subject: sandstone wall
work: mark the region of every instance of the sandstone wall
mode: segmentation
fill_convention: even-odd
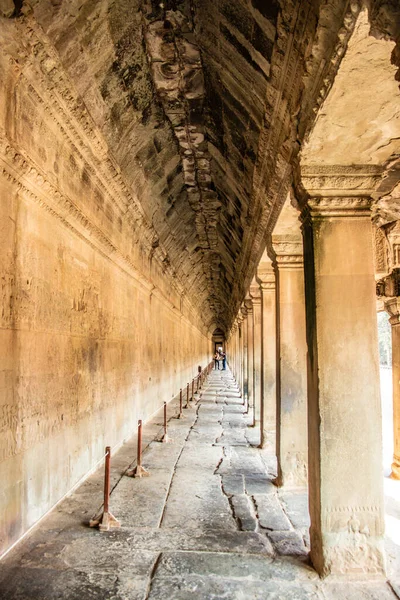
[[[34,52],[24,51],[25,41],[16,36],[16,23],[1,19],[0,32],[3,45],[0,61],[0,271],[1,278],[0,349],[0,555],[101,459],[106,444],[113,446],[132,435],[139,417],[145,419],[170,398],[210,359],[210,340],[201,319],[177,285],[152,238],[152,228],[143,215],[131,189],[126,187],[103,140],[80,104],[63,92],[62,77],[45,48],[36,43]]]

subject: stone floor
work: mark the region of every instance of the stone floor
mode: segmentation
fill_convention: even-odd
[[[161,420],[155,417],[145,428],[144,464],[151,474],[150,478],[136,479],[123,475],[135,455],[135,440],[125,445],[113,459],[111,509],[122,524],[121,528],[102,533],[87,526],[102,498],[103,474],[101,468],[52,512],[30,535],[5,557],[0,566],[0,598],[6,600],[53,600],[57,599],[102,600],[220,599],[315,600],[388,600],[400,597],[399,547],[388,539],[389,581],[321,581],[308,562],[308,530],[307,497],[305,492],[278,491],[272,483],[275,472],[274,456],[257,448],[256,432],[251,428],[235,383],[229,371],[212,372],[197,402],[193,402],[182,420],[171,418],[168,431],[173,440],[170,444],[159,443]],[[170,414],[177,407],[169,405]]]

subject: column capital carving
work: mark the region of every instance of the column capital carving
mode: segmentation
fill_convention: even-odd
[[[259,266],[257,270],[256,278],[259,284],[261,290],[271,289],[275,289],[276,285],[276,280],[275,271],[272,265]]]
[[[303,243],[301,239],[297,236],[290,236],[283,238],[280,236],[273,236],[273,249],[275,253],[275,259],[279,269],[297,266],[298,268],[302,268],[303,264]]]
[[[309,219],[329,217],[369,217],[373,201],[372,196],[378,187],[382,177],[382,167],[378,165],[333,165],[311,166],[303,165],[300,170],[301,174],[300,196],[302,200],[301,204],[303,208],[301,218],[304,224]]]
[[[309,198],[306,205],[303,209],[301,216],[302,222],[304,223],[311,218],[311,220],[327,217],[371,217],[372,198],[363,196],[327,196],[325,197],[315,197]]]
[[[389,320],[392,326],[400,325],[400,297],[395,297],[388,300],[384,303],[385,310],[389,313],[390,317]]]
[[[247,315],[252,314],[253,310],[253,302],[250,296],[246,296],[245,301],[244,299],[245,308],[246,306]]]
[[[253,302],[253,307],[261,304],[261,290],[259,285],[256,281],[250,285],[249,292],[250,297],[251,295],[252,304]]]

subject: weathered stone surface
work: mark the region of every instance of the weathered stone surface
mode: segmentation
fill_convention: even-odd
[[[278,554],[282,555],[299,556],[305,556],[308,554],[308,550],[305,545],[302,536],[298,532],[292,531],[271,531],[267,534],[273,544],[274,548]]]
[[[216,468],[223,455],[235,462],[239,459],[243,469],[249,461],[249,470],[269,462],[254,460],[260,451],[255,448],[242,449],[214,446],[205,436],[202,444],[191,444],[189,432],[194,429],[203,412],[207,415],[209,429],[214,430],[208,405],[200,402],[189,419],[170,421],[176,441],[167,446],[153,440],[145,450],[142,462],[151,466],[151,477],[139,480],[121,476],[134,451],[134,441],[130,441],[115,457],[119,472],[113,475],[114,487],[111,497],[111,508],[122,522],[122,528],[102,533],[82,525],[81,514],[90,508],[90,498],[98,500],[102,481],[102,469],[94,475],[38,527],[2,564],[0,572],[0,600],[42,600],[88,598],[118,600],[152,598],[257,598],[322,600],[395,598],[386,584],[357,582],[343,589],[340,583],[322,582],[306,560],[307,550],[302,540],[301,527],[307,520],[304,494],[278,493],[264,467],[263,473],[218,475]],[[290,526],[286,531],[269,529],[261,533],[240,530],[262,526],[267,521],[272,526]],[[145,437],[158,434],[158,416],[144,429]],[[280,501],[293,519],[294,530],[284,516]],[[257,515],[249,493],[251,489],[261,510]],[[231,427],[228,421],[223,428]]]
[[[268,530],[288,531],[292,529],[291,525],[280,504],[276,495],[268,495],[254,494],[254,499],[259,520],[261,527],[262,527]]]
[[[244,582],[227,579],[215,579],[200,577],[187,577],[183,578],[173,577],[175,578],[161,579],[155,578],[152,583],[149,600],[163,600],[167,595],[178,600],[186,600],[190,598],[207,598],[220,599],[228,597],[233,600],[241,600],[247,596],[255,600],[263,600],[267,598],[274,598],[281,600],[320,600],[316,585],[311,584],[286,586],[280,582],[278,590],[275,582],[260,582],[248,581]]]

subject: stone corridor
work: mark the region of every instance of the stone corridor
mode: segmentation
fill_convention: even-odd
[[[103,468],[99,469],[53,511],[2,562],[0,573],[0,599],[5,600],[54,600],[58,599],[103,600],[209,599],[340,600],[387,600],[396,598],[396,582],[320,580],[308,562],[308,529],[307,496],[305,491],[279,491],[272,482],[276,474],[275,458],[270,452],[257,449],[258,439],[231,372],[213,371],[203,388],[184,412],[184,419],[176,419],[177,405],[176,399],[168,406],[170,444],[160,443],[162,420],[158,414],[144,428],[144,465],[151,473],[149,478],[135,479],[124,475],[135,455],[136,440],[132,439],[113,457],[111,511],[121,522],[121,528],[102,533],[87,526],[102,498]]]

